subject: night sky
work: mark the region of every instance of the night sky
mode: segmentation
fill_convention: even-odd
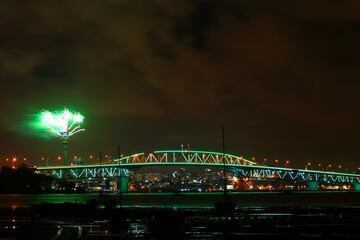
[[[85,132],[73,137],[70,144],[70,154],[85,157],[91,153],[97,155],[99,151],[115,154],[118,143],[124,154],[148,150],[179,149],[181,143],[189,143],[192,149],[221,150],[221,126],[225,126],[225,139],[227,152],[251,159],[254,155],[259,163],[265,158],[291,161],[292,165],[302,167],[307,161],[337,164],[353,169],[359,165],[360,101],[360,4],[359,0],[349,1],[316,0],[252,1],[231,0],[211,1],[121,1],[117,0],[97,1],[28,1],[0,0],[0,158],[26,155],[34,164],[42,156],[53,157],[62,152],[59,139],[42,139],[43,132],[37,133],[28,128],[27,122],[41,109],[58,110],[68,107],[85,115]]]

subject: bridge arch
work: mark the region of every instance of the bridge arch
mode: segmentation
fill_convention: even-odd
[[[256,163],[248,160],[240,156],[225,153],[206,151],[193,151],[171,150],[162,150],[160,151],[156,151],[137,153],[114,160],[115,163],[122,164],[150,163],[176,163],[199,164],[220,164],[243,165],[257,165]]]

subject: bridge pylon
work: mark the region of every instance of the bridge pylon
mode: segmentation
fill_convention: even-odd
[[[309,191],[318,191],[319,186],[319,182],[317,181],[312,180],[308,180],[307,182],[306,180],[307,188]]]
[[[117,184],[117,188],[119,193],[125,193],[129,191],[129,176],[124,174],[122,174],[116,178]]]
[[[359,190],[360,192],[360,183],[353,183],[352,186],[353,186],[353,190],[358,192]]]

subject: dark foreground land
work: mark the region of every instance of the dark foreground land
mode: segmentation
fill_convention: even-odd
[[[301,207],[301,201],[305,201],[310,195],[279,195],[280,204],[287,199],[298,199],[297,204],[288,204],[283,206],[271,204],[264,202],[263,206],[248,206],[238,207],[232,212],[223,212],[213,208],[179,208],[171,206],[157,207],[119,207],[118,199],[111,197],[87,201],[87,203],[67,203],[55,204],[47,203],[37,204],[30,207],[12,208],[0,208],[0,239],[132,239],[136,238],[141,239],[270,239],[330,239],[360,239],[360,207],[359,194],[344,194],[328,194],[329,199],[328,204],[310,204],[310,199]],[[261,199],[268,201],[269,195],[258,194],[250,196],[261,204]],[[187,196],[168,196],[178,202]],[[240,201],[236,197],[232,200]],[[322,197],[320,201],[327,201]],[[338,200],[334,201],[336,195]]]

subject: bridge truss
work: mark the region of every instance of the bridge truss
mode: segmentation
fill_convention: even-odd
[[[338,184],[336,183],[345,184],[360,184],[360,175],[358,174],[341,173],[335,172],[330,172],[307,170],[299,169],[281,168],[262,166],[258,166],[251,168],[245,166],[241,167],[234,167],[233,170],[238,178],[244,178],[267,179],[275,179],[297,181],[315,181],[321,183],[331,183]]]
[[[39,173],[43,173],[58,178],[83,179],[90,178],[107,178],[128,177],[131,171],[144,167],[155,166],[187,166],[213,168],[221,168],[226,167],[226,171],[231,172],[238,178],[267,179],[299,181],[314,181],[322,183],[360,184],[360,174],[356,174],[318,171],[301,169],[282,168],[256,165],[256,163],[235,155],[204,151],[185,151],[172,150],[168,151],[156,151],[152,152],[135,154],[114,160],[112,164],[72,166],[46,167],[40,167],[35,170]]]
[[[256,165],[256,163],[248,160],[242,157],[237,156],[229,154],[225,154],[217,152],[201,151],[186,151],[173,150],[169,151],[156,151],[143,153],[139,153],[124,157],[120,159],[114,160],[117,163],[123,164],[142,163],[183,163],[192,164],[196,163],[211,164],[223,164],[248,165]]]

